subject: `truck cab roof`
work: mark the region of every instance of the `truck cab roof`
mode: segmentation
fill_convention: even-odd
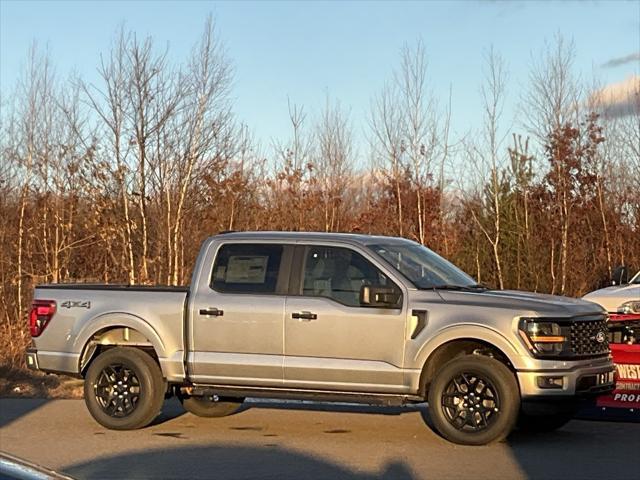
[[[307,241],[338,242],[362,245],[368,245],[382,243],[396,243],[413,242],[405,238],[388,236],[346,233],[320,232],[273,231],[244,231],[240,232],[230,231],[220,233],[211,237],[210,240],[229,239],[247,241],[269,241],[292,242]]]

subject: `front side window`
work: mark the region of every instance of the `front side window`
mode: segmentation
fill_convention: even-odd
[[[429,289],[449,286],[467,288],[476,286],[476,282],[471,277],[455,266],[426,247],[413,242],[408,242],[370,245],[370,249],[385,260],[412,282],[418,289]]]
[[[211,283],[211,287],[218,292],[227,293],[275,293],[278,281],[278,273],[280,269],[283,247],[278,245],[258,244],[234,244],[232,245],[223,245],[220,249],[214,264]]]
[[[302,286],[302,294],[306,296],[316,296],[327,297],[348,306],[360,306],[360,294],[363,285],[394,288],[399,292],[398,288],[389,278],[370,262],[357,252],[346,248],[334,247],[321,247],[309,246],[306,250]]]

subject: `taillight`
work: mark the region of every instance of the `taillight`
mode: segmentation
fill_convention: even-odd
[[[41,300],[37,299],[33,300],[32,307],[29,316],[30,333],[33,338],[40,336],[52,318],[56,311],[56,302],[52,300]]]

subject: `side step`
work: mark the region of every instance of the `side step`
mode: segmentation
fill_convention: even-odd
[[[268,398],[290,400],[307,400],[321,402],[332,402],[355,403],[384,406],[400,406],[411,403],[424,402],[423,398],[411,395],[395,394],[380,394],[314,390],[296,389],[284,389],[240,386],[206,385],[195,385],[182,389],[188,394],[194,396],[206,396],[215,395],[223,397],[243,397]]]

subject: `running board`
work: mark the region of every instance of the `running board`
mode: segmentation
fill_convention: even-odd
[[[243,397],[266,398],[289,400],[307,400],[321,402],[331,402],[354,403],[385,406],[401,406],[409,403],[424,402],[423,398],[413,395],[364,393],[333,391],[295,389],[285,389],[238,386],[208,385],[199,385],[195,384],[191,387],[186,387],[187,393],[193,396],[205,396],[216,395],[222,397]]]

